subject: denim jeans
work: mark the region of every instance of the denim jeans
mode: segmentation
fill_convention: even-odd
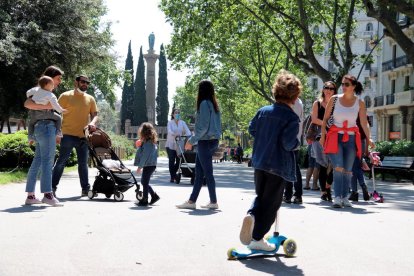
[[[343,134],[338,134],[338,152],[335,154],[328,154],[332,162],[334,170],[333,172],[334,186],[334,196],[337,197],[346,198],[348,194],[352,176],[352,169],[353,165],[356,155],[356,150],[355,135],[349,135],[349,140],[346,142],[342,142]],[[336,168],[342,168],[345,170],[342,172],[337,171]]]
[[[302,181],[302,177],[298,161],[299,161],[299,150],[296,150],[295,152],[294,150],[296,162],[296,175],[297,181],[293,183],[293,182],[286,181],[285,186],[285,197],[286,199],[290,199],[292,198],[293,190],[293,185],[295,191],[294,196],[297,197],[302,197],[303,192]]]
[[[60,146],[59,156],[53,168],[52,181],[52,189],[56,190],[63,172],[66,163],[69,158],[73,148],[76,149],[78,165],[78,172],[80,179],[80,183],[83,190],[89,190],[90,186],[88,180],[88,161],[89,153],[86,139],[74,136],[68,135],[63,135]]]
[[[144,199],[148,199],[148,193],[153,197],[155,193],[154,192],[151,186],[149,185],[150,179],[152,175],[156,168],[156,166],[150,166],[146,167],[143,167],[141,178],[141,183],[143,186],[143,197]]]
[[[362,163],[360,158],[356,157],[354,162],[352,170],[353,174],[351,181],[351,190],[354,192],[358,192],[357,183],[358,181],[361,187],[362,188],[366,187],[364,176],[364,173],[362,169]],[[365,149],[366,145],[366,139],[362,139],[361,141],[361,145],[362,149]]]
[[[168,147],[166,149],[169,161],[168,163],[169,165],[169,171],[171,179],[175,179],[179,166],[179,161],[180,159],[178,158],[176,150],[173,150]]]
[[[41,192],[43,193],[52,192],[52,168],[54,160],[56,147],[56,129],[55,122],[50,120],[41,120],[35,123],[34,130],[34,136],[36,143],[35,155],[29,170],[28,172],[26,188],[26,192],[35,192],[35,188],[37,177],[39,170],[41,171],[41,176],[40,180],[41,186]]]
[[[196,202],[202,186],[203,180],[205,177],[211,203],[217,203],[216,193],[215,188],[215,180],[213,174],[212,156],[218,147],[218,139],[212,140],[199,140],[198,143],[197,150],[195,172],[195,179],[192,193],[189,200],[193,202]]]

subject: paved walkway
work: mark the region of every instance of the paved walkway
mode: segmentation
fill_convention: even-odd
[[[238,237],[241,221],[254,196],[252,169],[235,163],[215,164],[215,170],[220,211],[201,210],[179,210],[173,206],[188,199],[191,189],[188,178],[183,178],[179,185],[168,182],[169,178],[166,158],[160,158],[158,170],[151,182],[161,199],[155,207],[139,208],[134,205],[135,194],[132,188],[126,193],[123,203],[105,199],[101,194],[97,199],[79,198],[80,187],[76,171],[65,174],[59,187],[58,195],[64,203],[64,207],[24,206],[24,183],[0,186],[0,275],[140,275],[413,275],[412,256],[414,241],[414,184],[406,183],[378,182],[378,190],[384,193],[386,203],[360,202],[352,208],[334,209],[328,204],[319,204],[319,192],[305,191],[303,205],[283,205],[281,211],[280,232],[284,235],[295,239],[298,245],[297,257],[287,258],[281,254],[277,257],[237,261],[228,261],[225,254],[230,247],[241,246]],[[207,189],[203,187],[197,205],[208,202]],[[89,175],[92,184],[95,173],[94,169]]]

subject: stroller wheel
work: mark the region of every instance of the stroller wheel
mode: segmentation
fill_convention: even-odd
[[[96,193],[95,193],[91,190],[89,190],[87,194],[87,195],[89,199],[93,199],[96,195]]]
[[[179,184],[181,179],[181,173],[178,173],[176,176],[175,181],[178,185]]]
[[[140,201],[141,199],[142,201],[143,195],[142,191],[138,191],[136,194],[136,199]]]
[[[107,199],[111,198],[112,194],[108,193],[110,194],[105,194],[105,195]]]
[[[118,192],[114,194],[114,197],[115,201],[119,202],[123,200],[124,198],[124,196],[122,192]]]

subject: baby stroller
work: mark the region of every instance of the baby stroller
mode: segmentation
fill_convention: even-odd
[[[176,183],[179,184],[182,176],[191,178],[190,182],[193,186],[194,182],[195,176],[195,170],[196,152],[194,151],[185,151],[184,147],[185,143],[188,138],[187,136],[178,136],[175,138],[176,146],[176,151],[178,156],[180,160],[179,162],[179,166],[177,174],[175,180]]]
[[[98,128],[94,132],[90,132],[88,128],[84,129],[85,136],[88,142],[88,146],[91,159],[94,166],[98,169],[98,173],[95,179],[92,189],[88,191],[88,196],[90,200],[98,196],[98,192],[104,194],[108,199],[114,194],[114,201],[122,201],[124,197],[123,193],[132,187],[136,186],[135,192],[138,200],[142,199],[142,191],[140,191],[140,186],[131,171],[125,166],[112,149],[111,145],[111,141],[109,137],[105,132]]]

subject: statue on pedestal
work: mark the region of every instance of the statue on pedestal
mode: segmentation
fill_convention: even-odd
[[[153,50],[154,48],[155,36],[153,32],[149,35],[148,39],[149,41],[149,46],[150,50]]]

